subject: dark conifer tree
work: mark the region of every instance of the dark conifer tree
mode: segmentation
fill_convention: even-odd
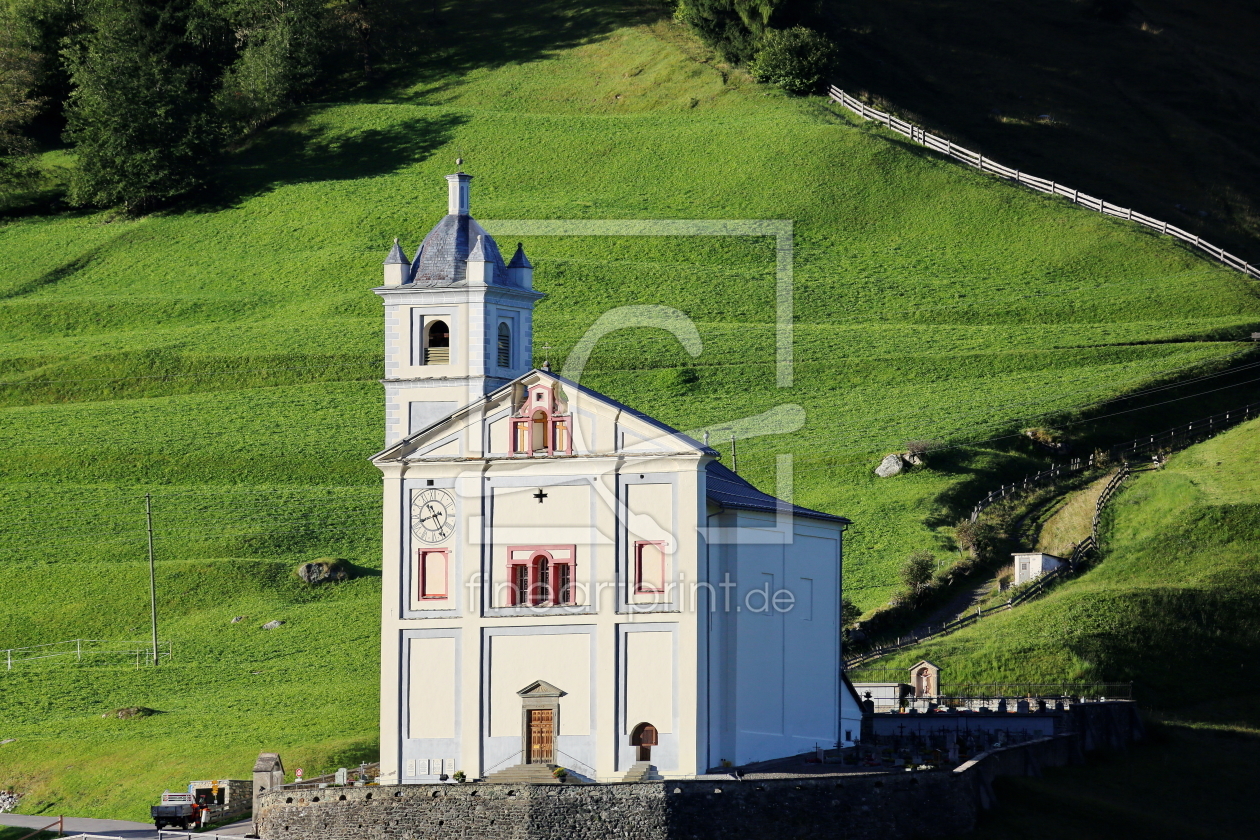
[[[74,89],[67,106],[67,136],[76,146],[79,166],[71,185],[71,200],[79,205],[119,206],[132,213],[146,211],[203,183],[225,136],[213,101],[224,69],[232,57],[228,29],[222,17],[195,0],[93,0],[86,18],[86,29],[78,44],[71,46],[66,56]]]

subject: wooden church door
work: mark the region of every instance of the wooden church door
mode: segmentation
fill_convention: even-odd
[[[532,709],[527,711],[529,716],[529,763],[551,763],[554,759],[554,714],[552,709]]]

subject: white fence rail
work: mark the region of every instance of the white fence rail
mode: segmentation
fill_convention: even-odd
[[[1088,209],[1111,216],[1133,221],[1181,240],[1205,252],[1226,265],[1256,279],[1260,279],[1260,267],[1255,266],[1191,233],[1163,221],[1111,203],[1050,180],[1034,176],[1000,164],[983,155],[926,132],[923,128],[869,106],[850,94],[834,86],[829,86],[829,95],[832,100],[868,120],[876,121],[922,145],[986,172],[998,175],[1038,191],[1064,197]]]
[[[7,670],[12,670],[14,665],[47,659],[71,657],[77,661],[100,656],[121,656],[149,660],[153,658],[153,643],[149,641],[118,641],[87,639],[70,640],[27,647],[0,650],[0,655],[3,659]],[[173,656],[172,644],[169,640],[158,642],[158,656],[169,661]]]

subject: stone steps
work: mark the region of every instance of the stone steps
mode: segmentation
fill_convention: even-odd
[[[623,782],[638,782],[663,780],[663,778],[657,771],[655,767],[646,761],[635,762],[622,779]]]
[[[552,771],[558,766],[553,764],[520,764],[509,767],[486,776],[482,781],[487,783],[504,784],[562,784],[559,780],[553,776]]]

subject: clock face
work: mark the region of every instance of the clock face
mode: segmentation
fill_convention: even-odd
[[[428,544],[435,544],[448,538],[455,531],[455,509],[453,495],[447,490],[429,488],[413,492],[411,514],[412,532],[419,541]]]

